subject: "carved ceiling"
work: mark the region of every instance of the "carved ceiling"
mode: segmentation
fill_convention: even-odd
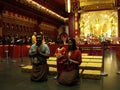
[[[49,22],[51,22],[52,19],[54,23],[54,20],[56,24],[56,22],[61,24],[65,23],[64,22],[60,20],[55,18],[47,13],[45,14],[38,11],[40,10],[37,10],[30,5],[23,3],[21,3],[19,2],[26,1],[28,0],[0,0],[0,7],[1,6],[0,10],[2,8],[6,9],[6,8],[19,13],[24,13],[29,16],[32,12],[33,16],[30,17],[35,17],[41,20],[45,20]],[[98,10],[113,9],[117,7],[118,9],[120,5],[120,0],[77,0],[81,3],[79,4],[80,6],[79,10],[87,10],[85,11],[92,10]],[[63,17],[68,17],[68,13],[65,10],[65,0],[31,0],[34,1],[53,11],[54,12]],[[5,2],[7,4],[1,3],[1,2]],[[49,17],[49,21],[48,19]],[[10,7],[12,8],[9,8]]]
[[[80,6],[79,10],[91,11],[92,9],[92,11],[95,10],[103,10],[107,9],[105,10],[110,9],[115,9],[119,7],[120,5],[120,0],[76,0],[76,1],[80,2],[79,3],[79,7]],[[53,10],[54,12],[54,10],[61,15],[65,17],[68,17],[68,15],[65,10],[65,0],[33,0],[39,3],[42,3],[40,2],[45,3],[45,4],[44,4],[42,5],[47,6],[45,5],[47,3],[49,3],[48,7],[49,6],[48,8]],[[71,0],[71,1],[75,1],[75,0]],[[51,4],[52,7],[50,7]]]
[[[8,10],[12,12],[19,13],[17,14],[25,15],[29,17],[37,19],[40,22],[45,22],[43,21],[54,24],[58,26],[64,24],[64,17],[68,17],[67,14],[67,12],[65,12],[64,7],[64,0],[0,0],[0,10],[1,12],[3,8],[3,10]],[[39,10],[42,9],[37,6],[37,5],[30,2],[30,1],[34,1],[47,8],[47,9],[51,9],[49,10],[53,11],[53,12],[52,15],[49,11],[43,10]],[[57,14],[59,15],[56,15],[53,14],[55,12]],[[30,3],[28,3],[29,1]]]
[[[55,12],[64,17],[68,17],[68,15],[66,11],[65,10],[65,1],[63,0],[32,0],[42,5]]]

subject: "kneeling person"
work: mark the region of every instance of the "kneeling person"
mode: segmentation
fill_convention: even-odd
[[[36,39],[37,41],[35,49],[36,48],[35,52],[36,51],[33,56],[32,63],[31,79],[33,81],[39,82],[44,81],[48,80],[47,79],[48,71],[47,58],[49,58],[50,52],[50,50],[48,46],[46,46],[48,45],[42,42],[43,38],[43,36],[44,35],[41,34],[37,35]]]

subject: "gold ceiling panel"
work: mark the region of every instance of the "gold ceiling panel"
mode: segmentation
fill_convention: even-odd
[[[98,4],[96,5],[101,4],[115,4],[115,0],[79,0],[80,4],[80,7],[92,5],[95,5]]]
[[[114,8],[114,4],[96,4],[94,5],[90,5],[81,7],[82,10],[100,10],[107,9],[105,10],[109,9],[113,9]]]

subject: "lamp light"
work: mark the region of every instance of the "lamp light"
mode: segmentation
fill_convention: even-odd
[[[65,0],[65,9],[69,14],[71,11],[71,0]]]

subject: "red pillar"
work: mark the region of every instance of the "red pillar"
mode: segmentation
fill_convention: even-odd
[[[69,18],[69,23],[68,27],[69,31],[69,36],[70,38],[74,37],[74,13],[70,13]]]

